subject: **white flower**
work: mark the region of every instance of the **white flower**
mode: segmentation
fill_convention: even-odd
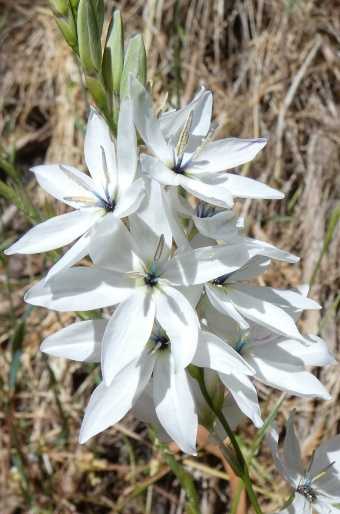
[[[292,290],[285,291],[280,289],[249,284],[245,281],[252,280],[265,271],[270,262],[266,257],[256,256],[236,271],[222,276],[205,285],[205,290],[210,301],[216,310],[231,317],[240,325],[241,329],[249,329],[249,324],[244,317],[267,328],[281,335],[290,337],[298,340],[305,344],[306,342],[297,329],[292,312],[296,310],[321,308],[317,303],[299,293]],[[260,249],[257,253],[263,253]],[[246,242],[249,238],[244,238]],[[268,251],[267,246],[264,251]]]
[[[306,472],[303,471],[300,446],[295,434],[293,420],[294,422],[295,411],[293,411],[288,420],[283,448],[283,458],[279,455],[278,448],[279,433],[277,423],[272,424],[272,430],[267,436],[273,458],[278,471],[283,479],[294,488],[295,494],[293,501],[280,513],[289,514],[311,514],[313,507],[319,514],[338,514],[340,510],[332,505],[340,503],[340,435],[335,436],[322,444],[314,453]]]
[[[192,109],[187,113],[181,109],[176,120],[176,113],[170,113],[173,124],[173,131],[169,137],[170,126],[164,127],[164,121],[157,119],[150,97],[146,89],[130,74],[130,91],[133,103],[134,120],[137,128],[145,143],[154,155],[141,154],[141,163],[144,174],[164,185],[181,186],[196,197],[213,204],[223,207],[231,207],[233,203],[233,197],[254,198],[281,198],[285,196],[277,191],[251,179],[233,174],[220,173],[224,170],[236,167],[253,159],[266,143],[265,139],[259,139],[249,140],[232,138],[210,142],[213,132],[210,126],[212,101],[210,92],[206,92],[192,103]],[[187,114],[184,122],[183,113]]]
[[[84,442],[89,438],[117,422],[132,408],[137,412],[143,412],[138,417],[144,421],[160,423],[170,438],[178,443],[181,449],[188,453],[195,453],[195,447],[198,420],[196,403],[198,400],[201,418],[204,414],[204,401],[197,389],[194,396],[192,389],[195,385],[185,369],[177,370],[173,352],[179,344],[185,344],[184,340],[179,340],[175,333],[171,340],[163,330],[154,325],[151,337],[138,356],[126,346],[126,363],[117,370],[110,385],[100,384],[94,392],[87,408],[79,439]],[[105,320],[96,320],[75,323],[48,337],[41,346],[41,350],[49,354],[83,361],[100,362],[102,343],[109,322]],[[251,374],[252,370],[234,350],[213,335],[205,332],[199,332],[197,350],[192,360],[193,364],[219,370],[229,374],[235,371],[241,374]],[[224,407],[237,423],[241,415],[229,400]],[[138,333],[131,343],[140,346]],[[146,390],[152,376],[152,391]],[[218,427],[218,431],[226,438],[222,428]]]
[[[208,302],[205,307],[205,312],[209,325],[209,329],[213,330],[220,338],[228,342],[244,359],[254,370],[254,378],[267,385],[301,397],[320,397],[326,399],[331,398],[328,392],[315,376],[305,370],[302,366],[319,366],[336,364],[333,354],[322,339],[316,336],[304,335],[305,345],[293,339],[281,336],[274,332],[249,321],[249,330],[240,330],[238,325],[231,319],[215,311]]]
[[[142,177],[135,181],[137,158],[136,139],[131,110],[131,101],[127,99],[122,102],[118,125],[117,148],[117,163],[114,147],[107,124],[93,108],[89,118],[85,138],[84,148],[85,160],[91,175],[87,175],[70,166],[64,165],[42,165],[31,168],[39,183],[48,193],[77,210],[50,219],[36,226],[7,250],[5,254],[22,253],[27,254],[47,251],[67,245],[80,236],[82,236],[48,273],[47,280],[74,264],[87,255],[91,230],[94,224],[108,213],[118,218],[126,217],[138,209],[144,195],[144,183]]]

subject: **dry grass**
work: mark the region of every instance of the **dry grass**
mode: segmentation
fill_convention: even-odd
[[[149,54],[149,78],[154,79],[154,100],[160,105],[165,90],[169,90],[170,105],[178,106],[178,90],[185,105],[202,83],[214,93],[214,118],[219,125],[218,136],[267,137],[269,142],[261,155],[251,166],[244,166],[240,172],[261,180],[284,191],[287,197],[281,202],[244,202],[236,207],[246,218],[251,235],[271,242],[302,257],[297,266],[274,263],[263,283],[280,287],[291,287],[310,280],[321,253],[322,257],[310,295],[324,306],[323,310],[304,317],[301,329],[320,334],[339,357],[339,313],[337,309],[340,285],[340,223],[327,240],[327,231],[333,214],[339,207],[340,183],[339,165],[340,119],[340,17],[333,1],[266,0],[206,1],[202,0],[114,2],[107,0],[108,14],[114,6],[122,9],[127,34],[143,31]],[[149,441],[146,428],[128,415],[121,424],[109,429],[83,446],[78,445],[77,436],[85,406],[98,376],[97,368],[53,358],[47,359],[38,351],[42,338],[75,320],[72,314],[58,314],[28,307],[22,300],[24,292],[44,271],[49,261],[38,256],[14,256],[1,262],[0,325],[2,401],[0,451],[1,512],[5,514],[34,513],[160,513],[179,514],[183,512],[183,496],[177,481]],[[15,152],[15,162],[39,210],[44,217],[47,206],[61,214],[63,207],[55,204],[33,183],[28,167],[46,161],[67,163],[84,168],[82,151],[86,106],[82,79],[77,62],[59,33],[46,1],[0,0],[0,77],[0,131],[3,144],[8,152]],[[324,402],[287,398],[281,411],[280,420],[287,417],[293,403],[302,412],[299,427],[306,457],[324,439],[340,431],[340,385],[337,369],[316,371],[333,396],[333,401]],[[221,459],[209,448],[200,452],[202,458],[184,461],[197,480],[203,514],[228,513],[230,490]],[[253,471],[265,509],[268,513],[282,503],[282,489],[277,480],[275,487],[264,473]],[[29,225],[24,216],[6,202],[1,201],[5,238],[25,231]],[[23,352],[16,355],[9,341],[23,316],[27,316]],[[260,392],[264,413],[269,412],[279,395],[261,386]],[[268,454],[265,446],[259,462],[269,474]],[[9,373],[14,370],[17,355],[20,359],[20,365],[11,388]],[[251,442],[255,432],[251,426],[243,424],[247,441]],[[135,491],[152,483],[154,487],[134,498]]]

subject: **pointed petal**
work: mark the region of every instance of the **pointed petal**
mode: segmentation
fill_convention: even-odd
[[[152,295],[148,294],[146,287],[141,287],[136,289],[130,297],[119,305],[110,320],[106,331],[103,338],[102,349],[102,371],[104,383],[108,386],[117,374],[131,361],[140,357],[151,334],[155,316],[155,303]]]
[[[254,255],[258,252],[258,249],[250,246],[232,242],[227,245],[219,245],[211,246],[185,251],[175,255],[166,265],[166,270],[163,275],[170,280],[173,285],[189,285],[203,283],[216,278],[220,276],[234,271],[244,264]]]
[[[28,254],[44,252],[64,246],[70,243],[89,229],[101,215],[101,210],[97,209],[92,209],[87,211],[79,210],[57,216],[35,226],[25,235],[4,252],[8,255],[15,253],[19,253]]]
[[[202,113],[205,112],[204,121],[208,118],[210,125],[211,113],[211,103],[209,97],[212,94],[209,92],[205,92],[205,88],[201,87],[200,91],[198,92],[190,103],[182,109],[166,112],[158,119],[160,128],[164,136],[167,140],[174,134],[181,130],[187,118],[191,111],[198,112],[197,121],[194,118],[191,128],[192,133],[195,129],[197,134],[205,135],[209,128],[209,124],[206,129],[201,125]],[[210,117],[209,115],[209,111],[205,111],[208,107],[206,103],[210,103]]]
[[[155,290],[156,314],[156,319],[165,331],[171,342],[171,348],[177,372],[189,365],[195,353],[198,339],[198,319],[195,312],[186,298],[178,291],[172,287],[165,286]]]
[[[100,362],[101,356],[101,350],[102,340],[108,321],[106,320],[91,320],[89,321],[83,321],[72,324],[47,337],[41,345],[40,350],[45,353],[59,357],[70,359],[77,361],[94,362]]]
[[[258,428],[262,426],[263,422],[261,418],[261,412],[259,407],[257,394],[255,388],[247,376],[243,375],[225,374],[219,373],[221,380],[230,391],[241,411],[253,421],[254,425]]]
[[[229,298],[227,292],[222,288],[220,288],[209,283],[205,283],[205,288],[207,295],[210,301],[213,306],[217,311],[230,317],[236,321],[239,324],[240,328],[244,330],[249,328],[249,325],[243,317],[239,313]]]
[[[322,307],[316,302],[293,290],[286,290],[275,288],[244,284],[239,284],[239,290],[258,298],[274,304],[284,309],[293,307],[295,309],[319,309]]]
[[[139,254],[145,264],[151,264],[161,236],[163,234],[164,238],[162,250],[158,260],[157,270],[162,267],[163,263],[167,261],[172,247],[172,232],[164,210],[162,195],[163,191],[161,186],[155,181],[151,181],[145,178],[146,190],[145,197],[139,209],[129,220],[131,237],[140,243],[140,247]]]
[[[266,362],[265,360],[253,357],[249,363],[255,368],[255,378],[261,382],[272,387],[276,388],[294,395],[306,398],[318,397],[327,400],[331,399],[331,397],[326,389],[315,376],[308,372],[299,368],[295,365],[291,364],[279,363],[275,364]]]
[[[127,228],[121,220],[109,214],[91,231],[91,239],[89,247],[89,253],[91,258],[96,265],[102,268],[123,274],[136,268],[139,264],[140,259],[138,247]]]
[[[87,441],[88,439],[116,423],[128,412],[138,399],[147,384],[151,374],[134,361],[130,365],[125,367],[115,378],[112,384],[108,387],[102,382],[93,392],[86,410],[80,433],[79,440],[81,444]]]
[[[193,364],[200,367],[210,368],[222,373],[227,374],[233,373],[251,375],[253,374],[253,369],[246,362],[232,347],[213,334],[204,331],[200,331],[196,353],[192,361]]]
[[[90,229],[64,254],[64,255],[49,271],[47,275],[45,280],[45,284],[48,284],[50,280],[54,279],[57,275],[65,271],[71,267],[78,262],[88,254],[90,237]]]
[[[58,276],[49,284],[45,286],[45,280],[40,281],[29,290],[25,296],[25,301],[33,305],[43,306],[58,311],[91,310],[116,304],[126,299],[134,289],[134,283],[126,278],[121,274],[110,272],[93,267],[76,267],[65,271],[62,275]]]
[[[286,436],[284,440],[283,449],[284,466],[290,478],[290,484],[292,481],[296,488],[301,481],[301,477],[304,476],[304,472],[301,458],[301,454],[300,445],[295,433],[294,424],[295,410],[293,410],[289,417],[287,424],[286,431]]]
[[[129,79],[130,91],[133,103],[133,113],[134,119],[137,129],[145,143],[158,158],[163,162],[172,166],[172,157],[169,148],[160,129],[159,123],[155,113],[151,99],[145,88],[130,74]]]
[[[114,190],[117,182],[117,171],[115,159],[115,151],[113,142],[111,138],[109,128],[105,121],[95,109],[91,108],[90,114],[85,135],[84,148],[85,161],[92,177],[96,185],[96,189],[103,197],[105,194],[105,187],[108,186],[111,193]]]
[[[31,170],[35,175],[40,186],[52,196],[77,209],[85,203],[73,200],[72,201],[73,196],[78,198],[87,197],[98,203],[98,199],[92,191],[96,189],[95,184],[91,177],[71,166],[67,165],[41,165],[31,168]]]
[[[306,345],[306,341],[299,332],[292,318],[282,309],[258,297],[247,294],[242,291],[238,284],[236,287],[228,286],[227,290],[230,299],[238,311],[244,316],[250,320],[263,326],[279,334],[297,339]],[[258,287],[256,286],[248,286],[251,287]]]
[[[133,121],[132,108],[132,103],[130,98],[126,97],[120,104],[120,111],[118,120],[117,139],[117,156],[118,178],[119,186],[125,189],[133,183],[135,177],[137,165],[137,152],[136,133]]]
[[[212,216],[205,218],[199,218],[195,216],[192,217],[195,225],[201,234],[216,239],[216,240],[229,241],[238,235],[237,220],[237,214],[233,212],[229,211],[225,211],[216,213]]]
[[[113,215],[118,218],[122,218],[130,215],[136,211],[140,206],[143,199],[145,195],[145,187],[143,177],[134,182],[125,189],[124,190],[118,189],[118,193],[116,199],[116,206]]]
[[[152,179],[164,185],[170,185],[177,186],[179,183],[179,175],[171,170],[172,163],[166,164],[155,158],[155,157],[144,154],[141,154],[140,159],[143,172],[149,179]]]
[[[263,241],[258,241],[250,238],[246,238],[254,244],[258,243],[259,245],[263,247],[261,250],[261,255],[271,258],[273,258],[281,260],[292,263],[296,263],[299,262],[300,258],[286,251],[279,249],[272,245]]]
[[[252,140],[232,138],[229,138],[210,143],[204,150],[200,159],[200,163],[195,163],[195,167],[199,167],[202,171],[209,172],[216,172],[236,167],[252,160],[265,145],[267,141],[262,138]]]
[[[193,195],[209,203],[225,208],[231,208],[234,204],[231,194],[223,186],[210,184],[208,182],[195,177],[195,175],[187,173],[187,175],[177,175],[177,179],[179,184],[186,190]]]
[[[286,482],[294,487],[296,487],[294,482],[288,474],[286,470],[283,462],[278,450],[279,433],[278,426],[275,420],[272,425],[271,430],[266,434],[266,438],[269,445],[272,456],[277,470],[280,475]]]
[[[241,198],[264,199],[280,199],[284,198],[284,194],[279,191],[268,186],[260,182],[247,177],[242,176],[230,173],[226,173],[223,177],[224,178],[223,185],[230,193],[234,198]]]
[[[163,355],[158,358],[154,369],[154,388],[153,393],[156,412],[160,422],[172,439],[176,442],[183,452],[193,455],[196,455],[195,447],[198,427],[198,422],[193,395],[190,386],[185,370],[180,370],[175,374],[175,364],[170,352],[166,355]]]

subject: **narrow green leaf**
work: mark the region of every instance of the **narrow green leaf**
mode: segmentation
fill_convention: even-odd
[[[25,321],[21,321],[15,330],[11,338],[12,356],[9,373],[9,391],[13,390],[16,382],[17,375],[20,365],[20,360],[22,353],[22,345],[24,337],[25,331]]]

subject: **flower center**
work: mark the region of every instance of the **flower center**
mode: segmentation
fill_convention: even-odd
[[[151,355],[155,354],[158,351],[162,351],[167,350],[169,349],[170,341],[165,332],[159,328],[156,335],[154,332],[149,341],[153,344],[153,347],[149,350],[148,354]]]

